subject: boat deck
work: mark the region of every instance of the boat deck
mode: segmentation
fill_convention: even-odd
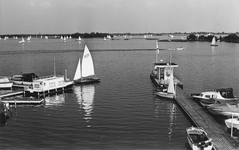
[[[234,150],[239,149],[238,144],[236,140],[230,137],[230,133],[229,135],[222,126],[209,114],[200,106],[188,95],[184,92],[181,88],[177,87],[176,91],[176,101],[183,110],[195,125],[199,127],[203,127],[204,129],[207,133],[209,138],[211,138],[215,146],[215,149],[220,150]]]

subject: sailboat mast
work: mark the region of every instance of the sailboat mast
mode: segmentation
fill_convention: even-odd
[[[55,63],[55,55],[54,57],[54,76],[56,76],[56,72]]]
[[[156,64],[158,61],[158,57],[159,51],[158,42],[156,40],[156,62],[155,60]]]

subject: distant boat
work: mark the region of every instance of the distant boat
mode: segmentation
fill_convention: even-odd
[[[192,150],[202,150],[200,149],[207,150],[212,150],[213,146],[212,139],[209,139],[207,134],[203,128],[199,127],[190,127],[186,129],[186,131],[188,143],[190,146]]]
[[[106,39],[105,36],[103,40],[104,40],[105,43]]]
[[[219,46],[216,44],[216,40],[214,36],[213,38],[210,46]]]
[[[101,80],[95,76],[94,66],[92,57],[90,52],[86,44],[84,50],[84,51],[82,59],[82,63],[81,65],[81,60],[79,57],[78,63],[74,77],[73,81],[74,81],[75,84],[80,84],[89,83],[98,82]]]
[[[22,36],[22,40],[17,43],[25,43],[25,41],[23,37]]]
[[[176,94],[175,87],[174,86],[174,82],[173,77],[174,79],[173,75],[172,68],[170,68],[170,75],[169,84],[167,90],[168,91],[163,91],[157,92],[157,95],[160,97],[169,98],[170,99],[174,99],[174,98]]]

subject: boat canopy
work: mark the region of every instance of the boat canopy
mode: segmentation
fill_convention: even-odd
[[[233,93],[233,89],[231,88],[223,88],[219,89],[215,89],[217,90],[215,91],[220,93],[222,97],[227,98],[234,98],[235,97]]]

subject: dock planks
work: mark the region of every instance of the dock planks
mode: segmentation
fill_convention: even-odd
[[[200,106],[188,95],[184,92],[181,88],[177,87],[176,92],[176,101],[188,116],[194,123],[196,126],[203,127],[206,132],[208,133],[208,137],[212,139],[212,141],[214,144],[216,149],[219,150],[234,150],[239,149],[239,148],[236,141],[232,138],[230,136],[221,126],[221,125],[217,123],[215,119],[209,114]]]

